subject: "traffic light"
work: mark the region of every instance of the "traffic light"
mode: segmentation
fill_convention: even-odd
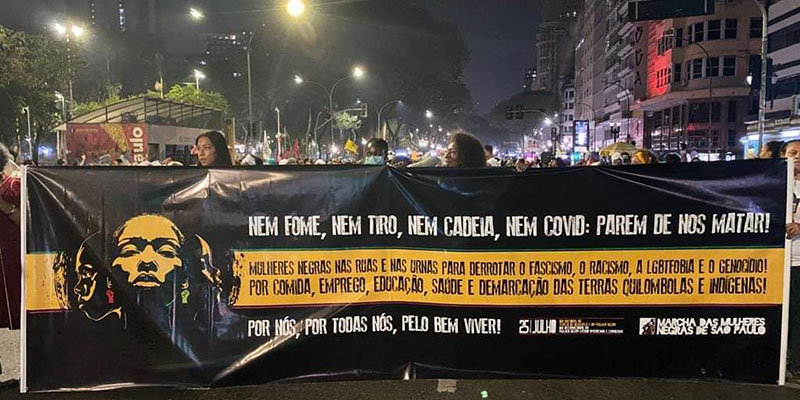
[[[516,111],[515,115],[516,119],[524,119],[524,111],[523,106],[518,104],[518,105],[515,106]]]
[[[368,118],[368,103],[364,102],[363,101],[360,105],[360,117],[366,119],[364,118]]]

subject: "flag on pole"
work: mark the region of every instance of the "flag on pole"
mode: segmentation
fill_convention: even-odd
[[[358,148],[357,146],[352,140],[348,139],[345,145],[345,149],[355,154],[356,153],[358,152]]]

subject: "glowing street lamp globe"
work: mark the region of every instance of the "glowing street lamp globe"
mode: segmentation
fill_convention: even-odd
[[[294,17],[298,17],[304,13],[306,7],[302,0],[290,0],[287,5],[287,10],[290,15]]]

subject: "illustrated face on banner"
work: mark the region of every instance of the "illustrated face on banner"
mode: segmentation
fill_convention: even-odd
[[[77,308],[91,320],[99,321],[112,314],[121,316],[121,308],[116,304],[110,278],[95,257],[93,257],[87,243],[91,239],[91,235],[80,247],[75,258],[74,269],[77,280],[72,290],[76,297]]]
[[[167,275],[175,269],[183,267],[183,262],[180,257],[181,249],[184,242],[184,236],[174,223],[163,217],[155,215],[142,215],[130,219],[117,230],[115,237],[118,255],[112,262],[113,268],[118,268],[127,275],[127,282],[137,288],[148,289],[161,287],[166,280]]]

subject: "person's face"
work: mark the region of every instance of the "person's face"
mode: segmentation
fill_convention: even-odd
[[[197,142],[196,149],[198,160],[201,166],[210,166],[216,161],[217,157],[216,150],[209,139],[206,137],[200,137]]]
[[[90,303],[94,296],[97,285],[97,279],[98,273],[93,265],[86,263],[82,263],[78,262],[76,266],[76,270],[78,281],[72,291],[77,295],[78,307],[81,309]]]
[[[484,150],[486,160],[493,158],[493,154],[489,151],[485,149]]]
[[[617,158],[612,161],[612,165],[623,165],[623,160],[621,158]]]
[[[768,159],[772,157],[772,153],[769,149],[768,147],[764,146],[760,149],[758,156],[758,158],[763,159]]]
[[[457,167],[457,158],[458,154],[457,152],[457,148],[454,142],[450,142],[446,150],[445,155],[445,167]]]
[[[109,305],[103,292],[107,289],[106,282],[107,277],[100,273],[99,267],[89,260],[84,252],[85,250],[82,246],[76,256],[75,267],[75,272],[78,280],[72,290],[77,298],[77,308],[87,316],[93,319],[98,319],[103,317],[108,311]]]
[[[794,159],[795,176],[796,175],[800,174],[800,142],[793,142],[788,144],[785,150],[784,158]]]
[[[116,243],[119,254],[112,263],[114,268],[118,268],[127,274],[127,282],[135,287],[145,289],[159,287],[166,281],[167,275],[175,269],[183,266],[179,253],[181,246],[181,240],[176,228],[172,222],[163,217],[151,215],[146,215],[131,219],[124,226]]]

